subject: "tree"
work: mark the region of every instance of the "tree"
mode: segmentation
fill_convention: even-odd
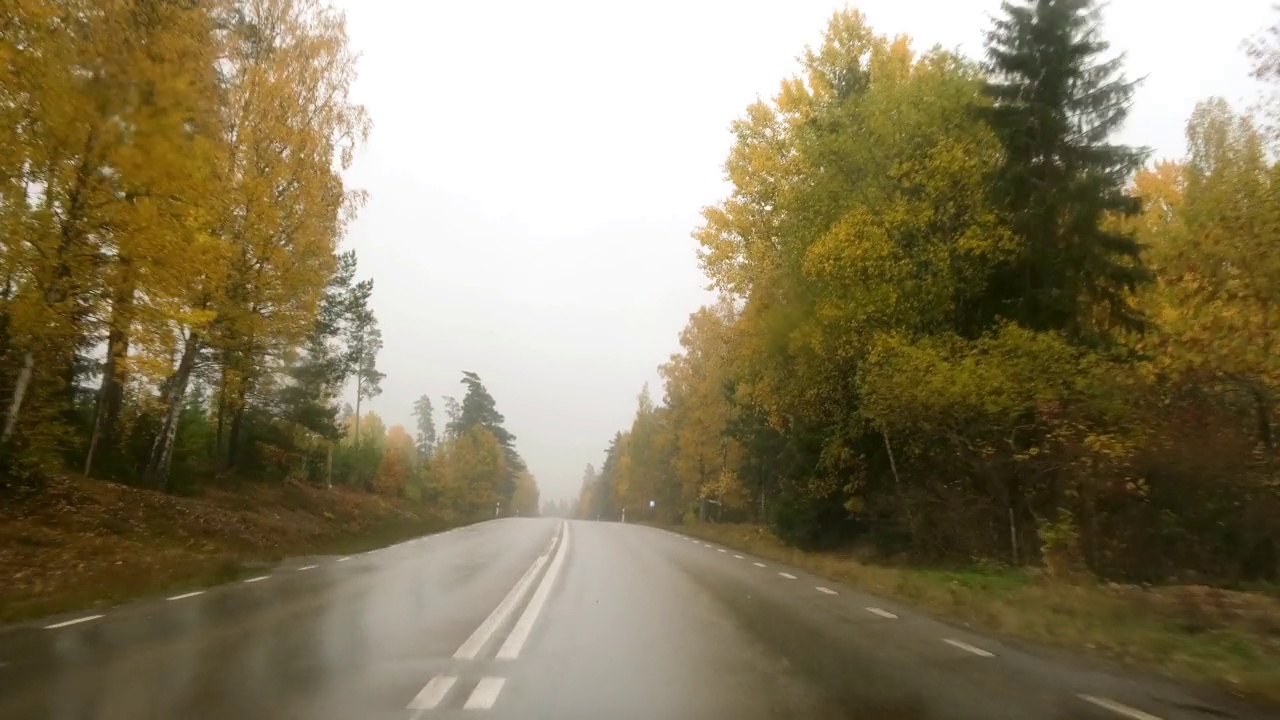
[[[429,396],[424,394],[414,403],[413,412],[416,422],[417,433],[416,438],[416,446],[419,456],[425,459],[430,458],[437,443],[437,439],[432,404]]]
[[[1135,86],[1122,75],[1123,54],[1104,60],[1110,46],[1101,36],[1101,23],[1093,0],[1020,0],[1003,3],[1003,13],[987,34],[987,92],[993,104],[984,112],[1006,153],[994,188],[1021,247],[1016,257],[993,274],[985,309],[988,323],[1004,317],[1037,330],[1064,330],[1074,338],[1097,337],[1113,327],[1137,328],[1142,324],[1131,302],[1133,289],[1149,278],[1132,233],[1108,229],[1103,222],[1108,215],[1132,216],[1140,210],[1137,201],[1126,193],[1126,184],[1147,154],[1146,150],[1107,143],[1127,116]],[[1105,310],[1104,327],[1088,321],[1098,306]]]
[[[473,428],[482,428],[492,435],[503,449],[505,456],[505,466],[509,473],[500,490],[500,494],[505,500],[511,498],[516,486],[516,475],[525,468],[524,462],[514,448],[515,436],[503,427],[504,417],[496,408],[496,403],[475,372],[464,371],[462,382],[468,389],[460,405],[453,407],[451,398],[446,398],[446,404],[450,419],[446,431],[455,436],[461,436]]]
[[[361,303],[353,306],[351,318],[346,337],[349,361],[356,381],[356,403],[355,408],[357,448],[359,440],[359,415],[362,401],[381,394],[381,380],[386,376],[378,370],[376,365],[377,355],[382,350],[382,337],[376,318],[367,306],[368,293],[372,288],[371,283],[366,286],[362,283],[360,287],[367,287],[369,291],[358,289],[357,296],[363,299]]]

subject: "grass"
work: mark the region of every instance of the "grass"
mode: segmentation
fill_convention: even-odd
[[[445,529],[451,524],[419,503],[337,488],[326,490],[295,483],[238,486],[233,490],[210,490],[197,497],[178,497],[108,482],[71,477],[52,480],[40,493],[0,501],[0,578],[0,624],[58,613],[111,605],[136,598],[226,583],[292,556],[356,553]]]
[[[1068,582],[1052,579],[1042,573],[995,566],[947,569],[865,563],[850,554],[805,552],[786,545],[765,528],[747,525],[696,524],[672,529],[803,569],[827,578],[845,582],[879,596],[901,600],[938,617],[957,621],[1015,638],[1092,654],[1180,679],[1213,683],[1241,696],[1280,704],[1280,601],[1272,588],[1251,592],[1229,591],[1201,586],[1143,588],[1090,581]]]

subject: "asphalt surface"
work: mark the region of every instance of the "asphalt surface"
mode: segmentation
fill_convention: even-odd
[[[229,585],[0,629],[0,720],[82,720],[215,719],[418,720],[460,718],[753,720],[766,718],[949,719],[1191,719],[1280,717],[1203,690],[1094,669],[1079,661],[1037,653],[927,618],[901,606],[768,561],[650,527],[552,519],[499,519],[352,557],[301,558]]]

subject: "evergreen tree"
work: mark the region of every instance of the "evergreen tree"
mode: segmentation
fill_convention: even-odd
[[[1003,3],[1003,13],[986,35],[988,120],[1006,152],[993,189],[1021,246],[1016,258],[995,271],[982,321],[984,325],[1005,317],[1037,330],[1061,330],[1080,340],[1115,326],[1139,327],[1142,321],[1129,303],[1127,293],[1149,277],[1139,258],[1140,246],[1132,234],[1105,229],[1102,222],[1108,215],[1131,216],[1139,211],[1139,201],[1125,192],[1126,183],[1144,160],[1147,150],[1107,142],[1127,116],[1136,83],[1128,81],[1122,73],[1123,55],[1105,58],[1110,45],[1101,38],[1099,16],[1094,0],[1021,0]]]
[[[433,406],[429,396],[424,394],[414,404],[413,411],[416,421],[417,432],[416,439],[416,447],[421,458],[430,459],[437,443],[437,436],[433,413]]]

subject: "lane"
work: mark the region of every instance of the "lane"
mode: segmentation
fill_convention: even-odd
[[[656,529],[611,523],[571,522],[574,539],[559,583],[519,662],[509,666],[506,686],[491,712],[501,718],[695,718],[702,719],[813,718],[993,720],[1008,719],[1112,720],[1124,716],[1176,720],[1277,717],[1274,712],[1243,705],[1208,691],[1192,691],[1163,680],[1110,674],[1060,659],[1048,660],[994,639],[930,619],[901,606],[775,563],[738,562],[718,547]]]
[[[317,720],[359,718],[406,718],[406,705],[431,678],[455,666],[454,653],[546,548],[558,524],[554,520],[513,519],[481,524],[348,558],[307,558],[263,574],[258,582],[242,582],[114,608],[91,620],[47,630],[45,626],[77,620],[56,618],[0,630],[0,719],[66,719],[139,720],[149,718],[305,718]]]

